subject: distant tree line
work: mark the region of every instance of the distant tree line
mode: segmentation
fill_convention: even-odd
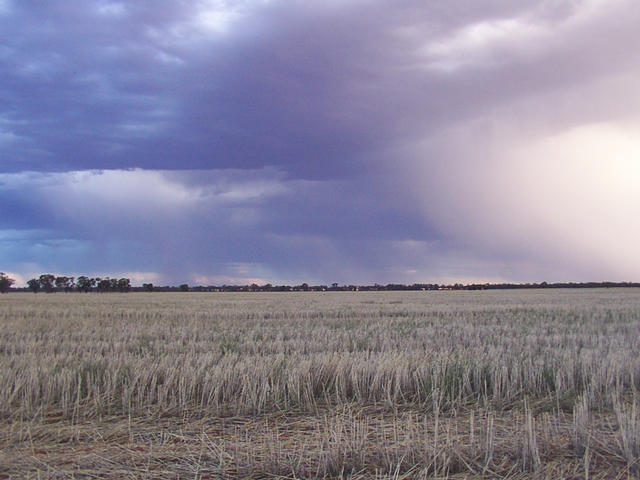
[[[405,284],[341,285],[334,283],[327,285],[311,285],[304,283],[297,285],[273,285],[269,283],[262,285],[255,284],[245,285],[226,285],[190,286],[185,283],[178,286],[156,286],[151,283],[145,283],[140,287],[132,287],[129,278],[94,277],[84,276],[77,277],[48,274],[43,274],[27,281],[27,288],[12,289],[16,291],[26,291],[51,293],[58,292],[128,292],[132,291],[145,292],[299,292],[315,291],[319,292],[330,291],[423,291],[446,290],[475,290],[532,289],[587,288],[609,288],[640,287],[640,283],[634,282],[606,282],[524,283],[446,284],[424,283]],[[7,293],[16,281],[0,271],[0,293]]]
[[[171,291],[212,292],[276,292],[337,291],[423,291],[446,290],[488,290],[511,289],[548,289],[571,288],[591,288],[640,287],[640,283],[628,282],[612,282],[552,283],[543,282],[539,283],[507,283],[493,284],[489,283],[481,284],[443,284],[423,283],[405,284],[341,285],[334,283],[327,285],[309,285],[305,283],[298,285],[273,285],[269,283],[262,285],[253,284],[249,285],[228,285],[190,286],[184,283],[178,287],[172,286],[155,286],[151,284],[144,284],[142,288],[133,290],[172,292]]]
[[[80,276],[76,278],[68,276],[58,276],[51,274],[42,274],[37,278],[33,278],[27,281],[27,289],[34,293],[43,292],[47,293],[62,292],[71,292],[75,291],[88,293],[93,291],[102,293],[107,292],[128,292],[132,289],[130,279],[126,278],[119,278],[121,279],[107,277],[103,278],[97,277]]]

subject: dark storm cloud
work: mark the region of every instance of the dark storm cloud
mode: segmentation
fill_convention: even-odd
[[[12,206],[0,220],[0,240],[4,245],[1,260],[15,271],[25,271],[24,263],[30,269],[59,270],[61,264],[72,271],[125,271],[135,265],[137,271],[146,272],[158,279],[200,281],[256,279],[291,281],[304,277],[309,281],[365,279],[373,270],[382,272],[399,259],[381,255],[383,249],[407,236],[427,235],[422,225],[405,217],[397,218],[392,207],[366,211],[374,202],[357,181],[324,182],[286,179],[283,173],[271,168],[258,171],[223,170],[211,171],[97,171],[39,174],[0,174],[0,203]],[[15,253],[26,243],[32,244],[20,256]],[[341,261],[346,257],[351,258],[348,266]]]
[[[628,218],[638,217],[640,94],[638,87],[640,5],[630,0],[451,1],[445,2],[360,0],[319,2],[251,1],[89,1],[41,2],[0,0],[0,174],[0,233],[2,268],[27,275],[40,269],[64,271],[131,272],[140,278],[219,283],[250,280],[317,281],[571,280],[636,279],[640,266],[634,254],[640,231]]]
[[[18,136],[19,142],[4,148],[3,171],[38,170],[74,170],[88,168],[255,168],[277,164],[298,177],[342,177],[366,166],[372,153],[393,143],[423,135],[500,98],[517,83],[537,70],[513,71],[514,79],[501,74],[500,68],[472,75],[443,75],[429,66],[439,60],[429,57],[428,46],[470,24],[507,16],[569,14],[571,9],[536,8],[511,2],[488,1],[474,8],[466,2],[426,5],[422,2],[250,2],[108,2],[74,1],[49,3],[13,2],[0,20],[8,39],[2,50],[2,118],[6,121],[5,134]]]

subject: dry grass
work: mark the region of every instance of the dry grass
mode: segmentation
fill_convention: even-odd
[[[317,293],[283,294],[108,294],[4,295],[0,297],[0,478],[338,478],[632,478],[639,473],[640,420],[635,399],[640,377],[640,291],[611,289],[590,291]]]

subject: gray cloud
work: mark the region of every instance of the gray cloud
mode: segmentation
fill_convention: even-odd
[[[202,281],[206,279],[264,279],[294,282],[301,278],[318,282],[363,280],[374,272],[384,277],[388,268],[402,270],[409,258],[381,255],[383,249],[410,236],[424,236],[429,234],[420,223],[414,223],[408,215],[398,216],[395,206],[382,197],[378,198],[358,180],[315,181],[287,179],[281,171],[269,168],[253,171],[230,170],[188,171],[111,170],[56,173],[21,173],[0,175],[0,203],[8,207],[0,222],[0,240],[4,245],[1,261],[8,265],[7,269],[27,275],[36,269],[105,272],[138,270],[167,281]],[[30,247],[17,254],[26,242]]]
[[[188,6],[179,2],[88,2],[72,1],[45,6],[22,2],[0,20],[10,39],[2,55],[4,116],[22,124],[11,133],[32,141],[32,153],[9,150],[5,171],[30,169],[141,168],[255,168],[276,164],[301,177],[342,177],[346,172],[357,173],[369,154],[392,143],[423,136],[426,132],[522,92],[522,78],[537,73],[541,53],[525,42],[538,43],[538,36],[558,26],[571,11],[556,11],[545,4],[513,6],[511,2],[486,2],[473,9],[465,2],[447,2],[447,6],[425,6],[423,2],[355,2],[316,4],[195,2]],[[448,63],[466,70],[479,67],[479,73],[440,71]],[[530,54],[522,66],[517,55],[523,49]]]
[[[256,278],[331,281],[437,281],[443,279],[569,280],[636,279],[640,266],[631,260],[640,235],[631,218],[637,218],[638,153],[640,91],[637,86],[640,6],[629,0],[436,2],[355,0],[348,2],[121,2],[72,0],[67,2],[0,2],[0,26],[8,39],[0,48],[0,218],[2,261],[16,270],[55,269],[134,270],[168,280]]]

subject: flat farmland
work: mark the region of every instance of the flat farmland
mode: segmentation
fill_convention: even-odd
[[[638,478],[640,471],[640,413],[637,406],[640,383],[640,291],[636,289],[386,292],[47,294],[12,293],[0,296],[0,478],[134,478],[161,479],[251,478],[316,478],[617,479]]]

